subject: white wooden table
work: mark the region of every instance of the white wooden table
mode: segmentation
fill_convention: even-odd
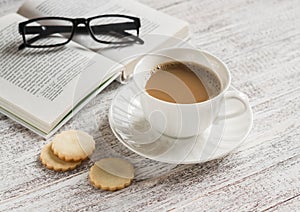
[[[61,129],[79,128],[92,134],[95,138],[100,156],[126,156],[135,164],[137,172],[136,179],[130,187],[116,192],[107,192],[92,188],[87,179],[89,167],[94,163],[90,160],[85,162],[76,170],[64,173],[58,173],[45,169],[38,160],[41,147],[48,142],[0,114],[0,210],[6,211],[17,210],[23,211],[46,210],[139,211],[146,210],[155,211],[168,210],[203,211],[300,211],[300,50],[300,0],[279,1],[275,0],[256,1],[240,0],[227,1],[219,0],[212,1],[182,0],[167,1],[141,0],[146,4],[169,14],[188,21],[191,25],[191,35],[193,44],[218,56],[228,64],[233,76],[233,85],[249,96],[254,113],[254,125],[250,135],[241,147],[225,158],[197,165],[182,165],[176,166],[151,161],[132,153],[120,144],[113,135],[108,125],[107,114],[112,98],[121,85],[114,83],[103,92]],[[22,1],[18,0],[2,0],[0,4],[0,15],[17,9]]]

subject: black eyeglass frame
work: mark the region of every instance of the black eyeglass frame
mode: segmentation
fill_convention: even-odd
[[[143,40],[139,39],[139,29],[141,25],[140,19],[137,17],[119,14],[106,14],[87,18],[74,18],[58,17],[54,16],[50,17],[43,17],[32,19],[19,23],[19,32],[22,36],[23,40],[23,44],[18,49],[22,49],[26,47],[35,48],[45,48],[56,47],[65,45],[71,41],[75,33],[88,31],[88,32],[94,40],[100,43],[107,44],[126,44],[136,42],[143,44]],[[57,44],[45,45],[31,45],[26,38],[26,34],[34,34],[38,31],[44,32],[42,31],[46,30],[41,26],[25,26],[28,24],[34,22],[40,21],[43,20],[61,20],[68,21],[72,23],[72,29],[71,33],[69,37],[65,42]],[[107,32],[113,30],[121,33],[127,36],[132,36],[134,39],[131,41],[116,41],[118,42],[110,41],[104,41],[99,39],[98,40],[93,31],[93,30],[98,30]],[[128,22],[107,24],[103,24],[96,26],[90,26],[90,22],[95,19],[102,18],[106,17],[115,17],[126,18],[134,21]],[[67,26],[47,26],[47,30],[58,30],[57,33],[62,32],[65,27],[65,31]],[[136,30],[137,35],[132,35],[124,30]],[[84,27],[79,27],[78,24],[84,24]],[[53,31],[47,35],[55,33]],[[33,38],[39,39],[38,37]],[[92,27],[97,27],[94,29]],[[31,28],[31,33],[29,32]]]

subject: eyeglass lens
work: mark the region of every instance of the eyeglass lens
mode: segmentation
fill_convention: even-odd
[[[96,18],[91,20],[90,23],[90,27],[91,31],[95,37],[98,41],[116,43],[124,43],[133,41],[133,37],[137,37],[137,31],[136,26],[135,28],[133,22],[131,19],[120,17],[102,17],[100,18]]]
[[[73,28],[73,23],[70,21],[65,20],[49,19],[44,19],[46,20],[41,20],[33,22],[28,23],[25,27],[25,37],[26,43],[31,45],[32,46],[38,46],[57,45],[67,43],[70,38],[72,34]]]

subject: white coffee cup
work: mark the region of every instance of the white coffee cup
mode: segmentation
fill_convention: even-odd
[[[168,136],[181,138],[194,136],[203,132],[212,125],[212,123],[218,119],[231,118],[240,115],[249,109],[248,99],[247,96],[240,92],[236,91],[228,91],[231,81],[231,75],[226,65],[221,60],[207,52],[189,48],[168,48],[146,55],[136,64],[134,71],[134,80],[137,86],[141,91],[140,98],[145,117],[154,129],[163,134]],[[151,70],[158,65],[170,61],[185,61],[197,63],[208,67],[219,77],[221,84],[221,89],[218,95],[206,101],[197,103],[185,104],[172,103],[160,100],[148,94],[145,89],[146,84],[151,75]],[[224,100],[230,98],[240,101],[243,105],[243,110],[231,112],[230,114],[222,115],[219,114],[221,105]]]

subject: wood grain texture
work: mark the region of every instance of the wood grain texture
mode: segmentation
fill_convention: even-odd
[[[46,211],[76,210],[103,211],[163,211],[167,210],[186,211],[300,211],[300,191],[300,78],[300,2],[296,0],[281,1],[277,0],[255,1],[240,0],[226,1],[168,0],[164,1],[142,0],[142,2],[157,9],[187,21],[191,24],[191,40],[196,47],[209,51],[221,58],[228,66],[232,73],[234,86],[248,95],[254,114],[254,124],[250,135],[240,148],[224,158],[197,165],[171,165],[148,160],[131,152],[121,145],[113,135],[108,125],[107,114],[111,101],[117,91],[122,85],[113,83],[92,101],[77,115],[64,126],[61,130],[74,128],[83,130],[94,136],[97,150],[91,161],[86,161],[75,170],[65,173],[58,173],[45,169],[37,158],[43,145],[49,143],[4,116],[0,114],[0,211],[36,211],[42,209]],[[97,190],[90,185],[87,179],[88,171],[95,159],[111,156],[127,158],[134,164],[137,172],[136,179],[130,187],[113,193]],[[20,0],[0,0],[0,15],[16,9],[23,2]]]

